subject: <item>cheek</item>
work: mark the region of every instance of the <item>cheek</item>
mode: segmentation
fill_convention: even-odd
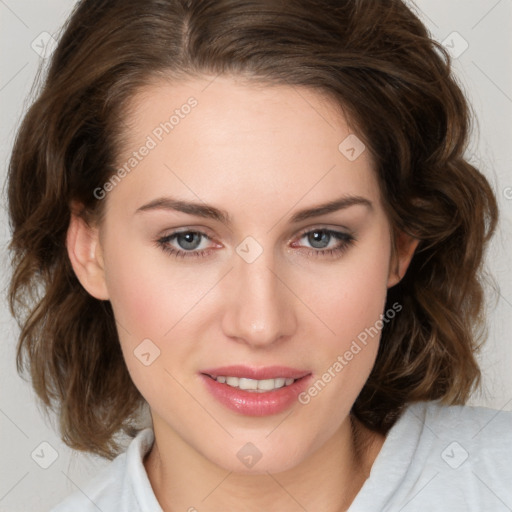
[[[182,271],[153,247],[138,242],[119,244],[120,240],[130,240],[130,236],[124,235],[120,231],[110,239],[105,251],[105,276],[110,299],[116,321],[121,346],[127,367],[135,384],[146,398],[158,392],[158,382],[170,380],[166,370],[172,369],[172,361],[185,359],[190,351],[195,349],[191,343],[169,343],[177,336],[188,337],[192,336],[192,330],[188,323],[187,314],[205,292],[206,283],[199,283],[195,286],[190,286],[193,279],[197,279],[197,274]]]
[[[148,268],[143,265],[132,262],[128,265],[119,259],[114,271],[108,271],[107,283],[110,299],[118,325],[126,331],[136,341],[145,338],[160,338],[165,325],[161,317],[161,311],[166,309],[165,297],[158,290],[156,279]]]
[[[139,343],[146,338],[160,340],[171,327],[176,317],[183,308],[180,304],[187,298],[182,295],[186,289],[180,281],[179,275],[169,274],[169,265],[162,265],[162,255],[149,243],[143,243],[130,233],[120,230],[113,231],[105,245],[105,279],[120,334],[124,333],[124,338],[131,339],[130,343]]]
[[[316,337],[319,350],[315,356],[318,360],[320,371],[315,377],[320,380],[316,390],[311,390],[314,396],[321,390],[322,399],[316,404],[324,403],[326,410],[336,410],[341,414],[356,398],[367,379],[374,364],[378,349],[383,324],[382,319],[385,307],[389,264],[390,244],[385,235],[386,231],[382,229],[382,233],[365,242],[365,246],[347,256],[329,281],[323,288],[324,292],[309,297],[322,320],[329,328],[331,335]],[[322,282],[327,283],[324,277]]]
[[[332,341],[331,345],[338,350],[350,345],[351,341],[366,329],[371,327],[379,320],[384,308],[386,299],[389,262],[390,244],[383,230],[383,234],[378,233],[355,250],[347,254],[345,259],[328,273],[320,277],[317,283],[322,282],[322,287],[312,288],[309,281],[303,289],[305,294],[309,293],[309,301],[314,307],[320,317],[329,328],[333,336],[329,337]],[[313,288],[316,292],[312,293]]]
[[[149,264],[142,254],[137,255],[135,251],[111,251],[106,266],[106,276],[110,299],[114,314],[121,347],[127,368],[133,382],[148,403],[153,403],[161,393],[161,384],[167,382],[165,354],[163,350],[164,335],[172,325],[175,299],[171,293],[164,294],[164,286],[155,266]]]
[[[219,278],[219,270],[203,270],[199,263],[188,262],[168,254],[153,241],[145,239],[143,235],[123,226],[128,221],[114,218],[106,228],[104,239],[105,278],[110,300],[118,322],[137,339],[152,338],[161,341],[173,326],[179,322],[180,326],[187,323],[190,311],[197,311],[202,298]],[[184,317],[186,322],[180,322]]]

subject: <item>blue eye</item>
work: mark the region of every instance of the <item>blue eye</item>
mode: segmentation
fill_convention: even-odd
[[[311,245],[312,249],[300,249],[313,257],[335,257],[340,255],[350,247],[355,241],[354,235],[329,229],[324,228],[305,231],[299,236],[298,241],[307,238],[307,243]],[[215,249],[209,248],[199,249],[203,240],[212,240],[209,236],[199,231],[188,230],[175,232],[161,238],[156,241],[158,246],[165,252],[178,258],[195,257],[205,257],[210,255]],[[333,246],[331,242],[335,242]]]
[[[200,244],[202,234],[197,232],[182,232],[184,233],[179,233],[174,236],[181,248],[187,250],[193,250],[197,249]]]
[[[205,249],[198,251],[197,250],[203,238],[210,239],[206,234],[196,231],[182,231],[180,232],[176,232],[165,236],[157,240],[158,245],[166,252],[177,257],[193,257],[206,256],[212,251]],[[179,247],[178,248],[169,244],[175,240]]]
[[[339,256],[351,246],[355,241],[355,237],[347,233],[335,231],[334,230],[322,228],[306,231],[300,236],[299,240],[306,238],[308,243],[312,246],[314,250],[307,250],[306,252],[314,257]],[[334,245],[330,244],[335,241]]]

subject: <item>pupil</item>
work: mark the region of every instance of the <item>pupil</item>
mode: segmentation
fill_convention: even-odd
[[[199,233],[190,232],[186,232],[188,233],[180,234],[178,238],[179,244],[183,249],[189,249],[189,250],[197,248],[199,244],[194,242],[200,241]]]
[[[309,242],[313,247],[318,248],[324,248],[328,245],[330,237],[330,236],[327,232],[323,231],[313,231],[309,236]]]

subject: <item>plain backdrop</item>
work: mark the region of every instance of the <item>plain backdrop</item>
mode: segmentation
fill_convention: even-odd
[[[434,37],[448,46],[454,57],[454,68],[476,112],[478,124],[468,156],[485,173],[495,190],[501,210],[499,231],[487,256],[488,267],[500,286],[500,292],[489,304],[489,339],[479,358],[484,373],[482,391],[471,399],[470,404],[512,410],[512,264],[510,256],[512,249],[512,58],[512,0],[418,0],[416,4],[419,12]],[[107,462],[98,458],[74,453],[61,442],[56,431],[43,417],[30,386],[17,375],[15,368],[15,352],[17,328],[7,309],[5,295],[9,277],[7,246],[9,235],[4,188],[0,212],[0,256],[2,260],[0,276],[3,293],[0,305],[0,320],[2,340],[0,347],[0,512],[46,511],[68,494],[83,486]],[[0,0],[0,100],[1,104],[0,167],[1,178],[4,183],[13,137],[27,106],[28,96],[44,51],[44,43],[50,34],[57,35],[59,28],[75,4],[74,0]]]

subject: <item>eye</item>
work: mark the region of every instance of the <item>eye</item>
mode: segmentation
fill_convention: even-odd
[[[177,257],[190,257],[207,256],[213,250],[201,247],[203,239],[211,240],[209,236],[204,233],[197,231],[187,230],[189,231],[179,231],[163,237],[157,240],[157,244],[167,253]]]
[[[311,245],[311,249],[304,249],[301,244],[293,243],[291,247],[297,247],[310,256],[317,257],[334,257],[339,256],[351,246],[356,240],[354,236],[350,234],[325,228],[312,229],[314,230],[305,231],[299,236],[299,240],[306,239],[306,243]],[[156,243],[163,251],[178,258],[195,257],[205,257],[210,255],[215,249],[207,246],[207,242],[212,240],[208,235],[202,232],[193,230],[183,230],[166,235],[158,239]]]
[[[320,228],[303,232],[300,236],[299,240],[306,239],[306,241],[314,250],[306,250],[306,253],[315,257],[322,256],[320,257],[330,256],[334,257],[340,255],[350,247],[356,240],[354,236],[350,234],[325,228]]]

